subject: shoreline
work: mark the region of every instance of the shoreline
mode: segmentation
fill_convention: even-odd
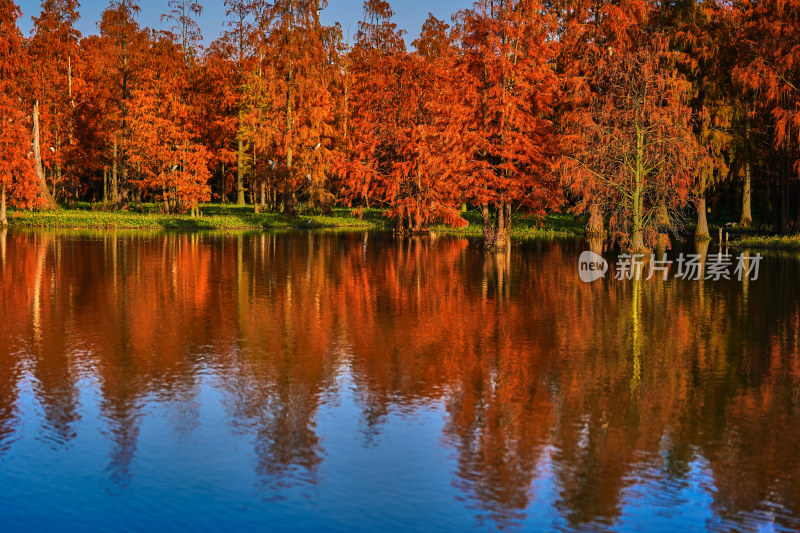
[[[10,209],[8,215],[8,228],[90,230],[95,231],[197,231],[226,232],[320,230],[365,231],[392,231],[392,221],[384,217],[380,209],[366,209],[361,218],[353,215],[351,208],[335,207],[329,215],[299,215],[290,218],[280,213],[253,213],[252,205],[243,207],[218,204],[205,204],[201,206],[202,217],[158,213],[156,205],[146,204],[144,211],[93,210],[91,204],[80,204],[75,207],[49,211],[31,211]],[[562,213],[552,213],[544,219],[521,215],[515,216],[511,231],[511,237],[529,238],[584,237],[585,224],[582,218]],[[800,235],[780,236],[769,235],[765,230],[745,230],[741,228],[731,230],[731,240],[726,243],[731,248],[758,251],[800,251]],[[479,238],[482,234],[482,223],[479,212],[471,211],[463,214],[469,225],[461,228],[434,225],[429,228],[429,234]]]
[[[279,213],[266,213],[254,214],[252,206],[241,207],[216,204],[205,204],[201,206],[202,216],[170,215],[155,212],[156,206],[146,205],[145,212],[114,210],[92,210],[88,203],[75,207],[49,211],[10,210],[8,214],[9,228],[44,229],[61,229],[111,231],[121,230],[132,231],[287,231],[310,229],[320,229],[360,231],[391,231],[393,227],[392,221],[384,217],[381,210],[375,209],[364,210],[362,218],[352,215],[352,208],[337,207],[328,215],[299,215],[291,218]],[[543,221],[535,217],[516,216],[511,231],[512,237],[571,237],[582,236],[584,224],[580,219],[567,214],[551,214]],[[482,233],[480,214],[473,212],[463,214],[469,223],[468,227],[454,228],[435,224],[428,229],[431,234],[471,237],[480,237]]]
[[[95,211],[85,207],[62,209],[51,211],[10,211],[8,218],[9,228],[20,228],[101,230],[207,231],[254,231],[316,229],[346,229],[377,230],[389,227],[378,211],[366,213],[362,219],[352,216],[349,209],[336,208],[331,215],[304,215],[291,218],[278,213],[253,214],[252,206],[242,207],[208,204],[200,207],[204,214],[198,217],[152,212],[120,211]]]
[[[765,235],[761,236],[754,236],[736,240],[732,240],[728,244],[731,248],[758,251],[793,251],[800,252],[800,235],[786,236],[774,236]]]

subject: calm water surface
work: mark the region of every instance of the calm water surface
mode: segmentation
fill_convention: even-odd
[[[578,240],[522,242],[510,256],[486,256],[466,239],[444,238],[397,240],[388,235],[319,233],[236,235],[37,232],[0,232],[0,531],[173,530],[219,531],[236,529],[361,531],[482,530],[794,530],[800,526],[800,263],[791,255],[765,258],[758,282],[579,282],[576,260],[586,245]]]

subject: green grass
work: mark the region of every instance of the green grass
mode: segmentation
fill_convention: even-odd
[[[9,225],[19,227],[40,227],[70,229],[105,230],[109,229],[132,230],[241,230],[249,231],[330,228],[367,230],[392,228],[392,224],[378,209],[365,209],[362,218],[354,217],[350,208],[334,208],[331,215],[299,215],[293,218],[277,213],[254,214],[252,206],[238,207],[230,205],[205,204],[200,207],[202,216],[196,217],[185,215],[166,215],[158,212],[159,206],[155,204],[144,204],[141,211],[93,210],[92,204],[80,203],[74,207],[50,211],[32,211],[12,210],[9,214]],[[512,227],[512,235],[519,237],[546,237],[582,235],[586,224],[583,220],[568,214],[554,214],[542,219],[515,214]],[[430,230],[437,233],[470,236],[480,236],[482,232],[481,214],[471,210],[463,215],[470,222],[466,228],[452,228],[444,226],[434,226]]]
[[[800,236],[752,236],[729,242],[729,246],[736,248],[743,248],[755,250],[779,250],[800,251]]]
[[[239,207],[208,204],[201,206],[202,217],[194,217],[183,215],[168,215],[157,213],[154,205],[144,205],[143,212],[123,211],[93,211],[88,204],[81,204],[74,208],[51,211],[12,211],[8,217],[10,226],[88,229],[132,229],[155,230],[252,230],[318,228],[377,229],[387,228],[387,222],[378,210],[366,210],[362,219],[353,216],[349,208],[336,208],[331,215],[299,215],[293,218],[277,213],[254,214],[252,207]]]
[[[513,216],[511,233],[513,237],[552,237],[579,236],[584,234],[585,222],[582,218],[567,214],[549,214],[543,221],[541,218],[517,214]],[[454,228],[440,225],[431,227],[432,232],[444,234],[471,236],[482,236],[482,217],[477,211],[470,211],[461,215],[470,223],[464,228]]]

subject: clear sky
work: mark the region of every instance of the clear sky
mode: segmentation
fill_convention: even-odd
[[[395,14],[394,21],[401,28],[407,31],[406,40],[408,46],[417,37],[422,24],[430,12],[438,18],[450,21],[450,16],[457,11],[471,6],[473,0],[390,0]],[[323,12],[323,21],[328,24],[340,22],[346,37],[355,35],[362,12],[363,0],[329,0],[328,6]],[[200,23],[206,43],[213,41],[222,30],[225,18],[223,0],[199,0],[204,9],[200,19]],[[83,0],[80,11],[81,17],[77,27],[85,35],[95,33],[101,12],[108,4],[108,0]],[[167,11],[167,0],[140,0],[141,12],[137,21],[143,26],[161,28],[160,16]],[[32,26],[31,17],[40,13],[40,0],[16,0],[24,13],[19,22],[24,34],[29,36]]]

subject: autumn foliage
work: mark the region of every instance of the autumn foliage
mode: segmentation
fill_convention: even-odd
[[[21,205],[29,205],[34,199],[37,191],[30,151],[29,121],[23,99],[25,77],[28,58],[25,52],[23,38],[16,24],[20,11],[12,1],[1,1],[0,6],[0,227],[7,224],[6,206],[9,200]]]
[[[201,203],[214,200],[287,213],[330,210],[333,205],[381,209],[402,233],[423,232],[433,224],[466,225],[465,211],[473,211],[483,222],[485,244],[496,249],[508,247],[511,221],[518,211],[542,217],[561,209],[588,216],[588,231],[640,249],[651,245],[658,234],[679,233],[689,219],[697,215],[697,237],[707,238],[707,217],[770,221],[777,232],[800,232],[800,106],[798,68],[798,3],[794,0],[726,4],[711,1],[672,4],[596,1],[481,0],[446,21],[430,16],[409,47],[387,0],[367,0],[357,33],[345,35],[340,24],[326,25],[321,14],[327,3],[309,0],[225,0],[225,29],[217,39],[204,41],[197,21],[203,5],[191,0],[168,1],[159,31],[139,26],[140,6],[133,0],[111,0],[98,25],[98,34],[83,36],[75,29],[79,5],[75,0],[45,0],[28,39],[17,28],[18,9],[12,1],[2,4],[2,80],[4,197],[22,208],[85,200],[130,210],[153,201],[165,212],[201,214]]]

